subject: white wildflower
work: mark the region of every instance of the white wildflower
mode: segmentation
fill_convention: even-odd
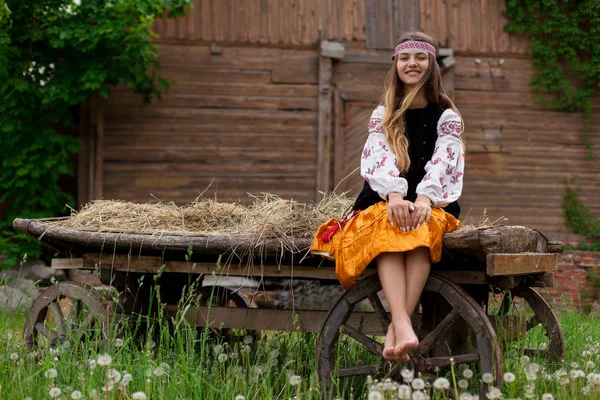
[[[424,380],[420,378],[415,378],[417,379],[412,380],[411,385],[414,389],[418,390],[422,390],[425,388],[425,384]]]
[[[236,396],[235,399],[236,400],[245,400],[245,397],[242,395],[240,394]]]
[[[56,369],[52,368],[51,368],[45,372],[45,377],[51,379],[53,379],[57,377],[58,373]]]
[[[549,393],[546,393],[542,395],[541,399],[544,400],[554,400],[554,396],[553,395]]]
[[[502,393],[501,393],[500,389],[496,388],[497,387],[493,387],[486,393],[486,397],[489,399],[499,399],[503,397]]]
[[[55,398],[61,395],[62,393],[61,389],[57,387],[52,387],[49,389],[49,393],[48,393],[51,398]]]
[[[468,380],[472,378],[473,376],[473,371],[471,369],[467,368],[463,371],[463,377]]]
[[[465,379],[460,379],[457,383],[458,387],[464,390],[465,388],[466,390],[469,386],[469,384],[467,380]]]
[[[401,370],[401,375],[405,382],[406,382],[410,383],[414,377],[414,371],[413,371],[409,369],[405,368]]]
[[[53,63],[49,64],[49,67],[52,69],[56,68],[55,67],[55,65],[56,64]]]
[[[472,400],[475,398],[469,393],[461,393],[458,399],[461,400]]]
[[[487,384],[491,384],[493,381],[493,377],[491,373],[487,372],[482,375],[482,381]]]
[[[591,370],[595,368],[595,363],[591,360],[586,363],[586,368]]]
[[[412,400],[426,400],[428,397],[421,391],[414,391],[412,394]]]
[[[596,373],[595,373],[592,379],[592,383],[595,385],[600,385],[600,374]]]
[[[101,366],[106,366],[110,365],[112,361],[112,357],[111,356],[107,354],[102,354],[104,355],[99,355],[97,360],[97,364]]]
[[[368,396],[368,400],[382,400],[383,398],[382,394],[378,391],[374,390],[376,391],[373,391],[369,392]]]
[[[146,394],[143,392],[136,392],[131,395],[132,400],[146,400],[147,398]]]
[[[289,384],[292,386],[297,386],[301,384],[302,380],[302,379],[300,376],[296,375],[292,375],[289,379]]]
[[[107,376],[109,383],[114,384],[118,383],[121,379],[121,373],[115,369],[109,369],[107,373]]]
[[[97,364],[96,361],[97,360],[89,360],[89,368],[91,369],[95,369]]]
[[[70,397],[72,398],[70,399],[77,400],[82,399],[82,396],[83,398],[82,392],[76,390],[72,392]]]
[[[582,353],[582,357],[587,358],[591,356],[592,355],[591,351],[588,350],[584,350]]]
[[[441,377],[439,378],[438,378],[434,381],[433,385],[435,388],[440,390],[447,389],[450,387],[450,384],[448,379]]]
[[[16,361],[19,359],[19,355],[18,354],[13,352],[14,353],[11,353],[9,357],[10,357],[11,360]]]
[[[398,391],[398,395],[399,399],[404,400],[409,400],[411,396],[411,391],[408,385],[404,384],[403,384],[399,386]]]
[[[510,383],[514,382],[516,378],[514,374],[510,372],[506,372],[503,377],[504,381],[508,383]]]
[[[222,353],[218,355],[218,361],[221,363],[223,363],[227,361],[229,357],[224,353]]]

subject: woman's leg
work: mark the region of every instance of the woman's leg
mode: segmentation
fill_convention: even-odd
[[[421,294],[428,278],[431,269],[430,252],[428,248],[424,247],[420,247],[405,253],[406,297],[406,307],[407,313],[410,317],[412,315],[418,303]]]
[[[418,344],[418,339],[412,328],[410,316],[407,312],[407,290],[406,261],[404,253],[382,253],[377,258],[377,269],[384,293],[392,315],[392,322],[387,332],[383,355],[386,359],[404,359],[403,355],[405,351],[415,348]]]

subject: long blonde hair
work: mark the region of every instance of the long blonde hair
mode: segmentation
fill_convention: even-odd
[[[443,84],[441,71],[434,56],[428,53],[429,66],[423,78],[414,88],[406,93],[406,85],[400,80],[397,70],[397,64],[399,57],[396,58],[385,79],[384,92],[381,102],[385,107],[385,115],[383,121],[383,126],[386,138],[391,150],[397,159],[397,166],[401,174],[406,173],[410,167],[410,160],[408,150],[409,144],[405,129],[404,115],[421,89],[425,87],[425,96],[429,104],[440,104],[446,108],[450,108],[460,116],[459,111],[445,91]],[[428,35],[422,32],[412,31],[404,34],[400,39],[398,44],[408,41],[423,41],[435,46],[434,40]]]

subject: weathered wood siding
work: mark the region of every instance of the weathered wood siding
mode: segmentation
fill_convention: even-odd
[[[313,50],[296,50],[223,47],[221,54],[211,54],[209,45],[161,45],[160,50],[164,56],[162,74],[177,81],[159,103],[143,105],[138,97],[126,90],[116,90],[107,102],[104,130],[104,197],[148,202],[153,196],[164,201],[189,202],[201,193],[224,200],[246,198],[248,193],[270,192],[304,201],[312,200],[315,190],[317,113],[317,53]]]
[[[178,39],[226,43],[277,44],[290,45],[309,45],[318,43],[320,30],[327,30],[329,40],[365,41],[365,0],[194,0],[194,7],[185,17],[178,20],[160,20],[155,23],[154,30],[161,39]]]
[[[380,48],[392,47],[398,33],[395,21],[415,21],[410,10],[418,9],[421,28],[455,51],[456,64],[447,77],[454,83],[454,99],[465,119],[468,157],[462,212],[477,223],[485,209],[490,220],[506,217],[509,224],[522,224],[549,232],[566,232],[562,199],[568,186],[582,189],[581,199],[599,216],[600,206],[594,199],[600,197],[600,161],[589,161],[582,136],[581,115],[550,111],[538,102],[528,84],[533,74],[525,38],[504,34],[504,0],[290,0],[196,0],[194,9],[183,19],[156,21],[155,28],[163,58],[163,74],[178,81],[160,103],[143,107],[134,95],[117,89],[106,104],[103,146],[103,197],[147,201],[152,194],[165,201],[189,202],[213,182],[207,194],[217,194],[220,199],[246,198],[246,193],[267,191],[302,200],[315,199],[317,168],[319,30],[327,30],[327,39],[345,42],[345,59],[332,61],[332,126],[334,141],[331,159],[332,186],[355,194],[362,184],[356,169],[367,132],[366,123],[381,94],[384,78],[389,66],[389,51]],[[591,141],[595,152],[600,154],[599,115],[595,112]],[[372,17],[388,10],[409,10],[386,19]]]

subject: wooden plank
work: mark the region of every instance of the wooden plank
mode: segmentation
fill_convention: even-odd
[[[506,275],[519,275],[555,271],[558,258],[558,254],[552,253],[538,254],[540,253],[510,254],[493,254],[487,254],[487,274],[492,277]]]
[[[94,269],[92,268],[85,267],[83,262],[83,258],[53,258],[51,261],[51,268],[56,269]]]
[[[91,123],[90,119],[91,107],[90,103],[81,103],[79,114],[80,121],[77,127],[79,135],[80,150],[77,159],[78,164],[77,169],[77,208],[89,202],[92,198],[91,187],[92,183],[91,178],[93,176],[91,172],[92,166],[91,160],[94,160],[91,156],[93,149],[93,142],[91,139]]]
[[[287,331],[312,332],[319,333],[330,311],[287,310],[267,309],[211,307],[192,307],[187,310],[185,317],[193,326],[205,326],[208,320],[211,327],[237,329]],[[361,326],[364,335],[383,335],[375,312],[352,312],[347,324],[353,326]],[[167,306],[167,312],[174,316],[179,311],[177,306]]]
[[[145,256],[131,256],[116,254],[94,254],[88,253],[83,255],[83,268],[93,269],[96,265],[100,268],[108,268],[118,271],[141,273],[157,273],[164,264],[164,272],[213,275],[226,276],[265,277],[296,278],[303,278],[336,280],[335,269],[331,266],[318,267],[294,265],[295,266],[255,265],[249,268],[244,265],[220,265],[216,263],[196,262],[163,261],[161,257]]]
[[[319,58],[318,120],[317,149],[317,166],[316,187],[315,200],[321,199],[322,194],[330,191],[331,156],[332,130],[331,114],[332,112],[332,92],[331,88],[332,64],[332,59],[321,54]],[[322,34],[326,37],[326,31]]]
[[[391,2],[378,0],[365,0],[366,28],[366,44],[367,48],[388,49],[394,47],[392,36]]]
[[[100,96],[96,96],[92,101],[92,124],[94,131],[94,137],[93,152],[94,156],[93,161],[94,166],[93,169],[93,191],[91,195],[92,200],[93,199],[103,198],[103,183],[104,175],[103,171],[104,153],[104,123],[105,113],[104,115],[105,101]]]
[[[420,0],[392,0],[391,3],[392,31],[391,42],[392,43],[391,48],[395,45],[400,36],[406,31],[413,30],[421,30],[421,21]]]

